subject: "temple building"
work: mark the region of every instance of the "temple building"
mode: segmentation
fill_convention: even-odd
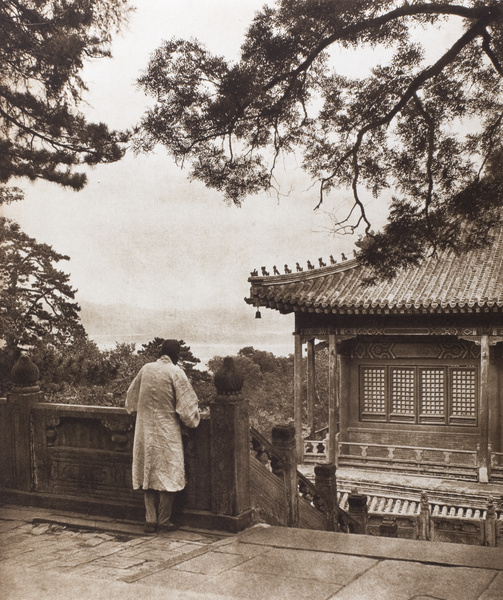
[[[485,483],[503,483],[503,229],[496,233],[490,246],[459,256],[446,252],[426,258],[419,266],[401,270],[394,280],[367,284],[371,271],[353,259],[306,270],[273,275],[253,273],[249,280],[251,287],[248,302],[259,310],[263,307],[295,315],[295,356],[294,414],[298,457],[304,456],[303,426],[312,413],[316,395],[315,386],[316,348],[323,342],[329,351],[329,424],[327,460],[343,468]],[[307,345],[307,391],[303,385],[304,349]]]

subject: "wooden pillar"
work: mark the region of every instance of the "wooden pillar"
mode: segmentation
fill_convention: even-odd
[[[226,356],[222,371],[216,374],[214,380],[217,391],[217,395],[210,406],[210,435],[211,479],[212,499],[211,506],[213,514],[236,517],[235,530],[249,526],[251,511],[250,481],[249,437],[248,404],[241,394],[243,378],[236,372],[232,358]]]
[[[302,339],[300,334],[295,334],[294,372],[294,421],[297,459],[302,465],[304,461],[304,448],[302,430],[303,419],[302,410],[303,409],[302,394]]]
[[[490,467],[489,454],[489,421],[488,417],[489,411],[489,400],[490,396],[489,383],[490,355],[489,335],[481,335],[480,370],[479,414],[478,414],[480,434],[478,449],[478,479],[480,483],[488,483],[490,474],[489,471]]]
[[[292,527],[297,527],[299,523],[299,498],[297,478],[297,466],[295,428],[290,425],[283,426],[279,425],[272,428],[272,443],[276,451],[282,460],[284,471],[285,500],[287,512],[287,526]]]
[[[329,413],[328,417],[329,423],[328,452],[328,462],[337,466],[336,436],[337,430],[337,425],[339,418],[339,408],[340,404],[339,391],[339,383],[337,375],[337,344],[335,334],[329,334],[329,380],[328,386],[329,404]]]
[[[503,423],[502,406],[500,402],[499,370],[503,364],[499,356],[501,347],[496,345],[501,341],[501,338],[489,338],[489,342],[491,349],[489,370],[488,377],[489,384],[488,413],[488,461],[489,469],[488,478],[490,482],[492,478],[491,468],[492,462],[492,451],[502,452],[501,441],[502,437],[501,430]]]
[[[310,439],[313,437],[315,428],[314,419],[314,412],[316,393],[316,376],[315,353],[315,339],[310,339],[307,343],[307,421]]]

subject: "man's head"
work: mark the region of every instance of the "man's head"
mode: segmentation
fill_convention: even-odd
[[[177,364],[179,357],[181,348],[180,343],[176,340],[172,339],[168,339],[163,342],[161,349],[161,353],[160,351],[161,356],[166,355],[170,358],[173,364]]]

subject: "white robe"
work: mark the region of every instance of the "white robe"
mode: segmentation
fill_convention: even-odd
[[[154,363],[144,365],[128,389],[125,408],[129,413],[137,412],[134,440],[132,473],[133,489],[152,489],[172,492],[182,490],[185,486],[185,476],[183,447],[180,422],[189,427],[196,427],[199,423],[198,399],[183,369],[173,364],[168,356],[164,355]]]

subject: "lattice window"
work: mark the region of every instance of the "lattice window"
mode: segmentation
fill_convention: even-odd
[[[463,416],[476,417],[476,375],[474,369],[453,369],[451,382],[452,388],[452,405],[451,414],[454,416]]]
[[[363,368],[363,384],[362,388],[363,404],[363,411],[370,413],[386,413],[386,391],[385,387],[386,372],[386,368]]]
[[[478,401],[478,371],[476,366],[468,365],[450,365],[434,366],[405,364],[393,365],[380,363],[378,366],[360,365],[360,416],[362,420],[380,422],[405,422],[423,424],[444,424],[473,426],[477,425]]]
[[[415,370],[411,368],[393,368],[391,375],[391,409],[392,413],[414,415],[415,413]]]
[[[443,369],[421,369],[420,377],[421,385],[421,414],[425,415],[440,416],[445,415],[445,374]]]

